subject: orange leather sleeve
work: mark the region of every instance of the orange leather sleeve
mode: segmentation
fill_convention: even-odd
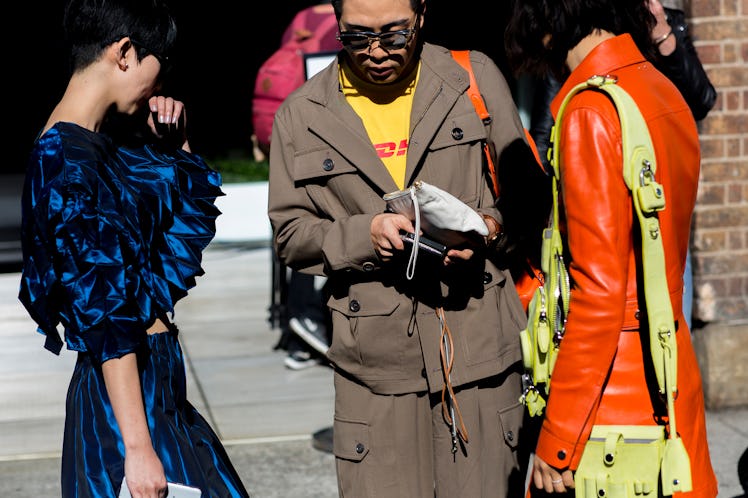
[[[572,285],[569,315],[566,330],[551,382],[551,394],[536,451],[537,455],[554,467],[576,469],[592,425],[605,381],[614,359],[625,312],[630,259],[632,252],[632,211],[630,195],[622,176],[620,124],[614,107],[604,95],[590,91],[579,94],[571,101],[564,117],[560,143],[561,159],[561,189],[569,251],[571,258],[569,269]]]

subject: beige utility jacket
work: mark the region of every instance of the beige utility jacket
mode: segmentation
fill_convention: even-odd
[[[372,218],[386,209],[381,195],[398,189],[369,139],[360,119],[347,102],[339,87],[338,68],[334,62],[287,98],[276,115],[271,142],[269,196],[269,215],[274,233],[274,248],[281,261],[299,271],[327,276],[330,294],[328,304],[332,313],[333,335],[328,355],[336,368],[359,380],[376,393],[391,394],[425,391],[438,392],[444,384],[439,349],[442,330],[434,308],[443,306],[453,339],[454,365],[451,376],[454,387],[498,374],[520,361],[519,332],[527,320],[508,271],[501,270],[481,252],[470,263],[454,264],[447,269],[419,257],[414,281],[405,279],[406,256],[397,262],[381,263],[369,239]],[[524,131],[507,83],[495,64],[483,53],[471,52],[472,67],[494,123],[483,125],[466,93],[470,78],[442,46],[423,45],[422,66],[413,101],[406,172],[406,186],[420,179],[450,192],[479,212],[502,219],[494,204],[484,168],[482,141],[487,138],[493,145],[497,168],[527,166],[506,164],[502,152],[511,144],[527,148]]]

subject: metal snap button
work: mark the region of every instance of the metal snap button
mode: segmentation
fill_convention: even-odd
[[[454,128],[451,132],[452,137],[456,140],[460,140],[463,138],[464,134],[462,129],[460,128]]]
[[[362,443],[358,443],[355,448],[356,453],[360,454],[364,452],[365,448],[365,447]]]
[[[565,460],[566,456],[566,451],[564,450],[560,450],[559,452],[558,450],[557,456],[559,460]]]
[[[493,278],[491,273],[487,272],[484,272],[483,278],[483,282],[484,284],[488,284],[491,283],[492,279]]]
[[[361,307],[359,302],[357,300],[353,300],[349,303],[349,307],[350,311],[355,312],[356,312],[360,311]]]
[[[374,263],[373,263],[369,261],[363,263],[362,267],[365,272],[370,272],[374,270],[376,268],[375,267]]]
[[[334,162],[332,159],[328,158],[323,161],[323,169],[326,171],[331,171],[334,167]]]
[[[513,431],[507,431],[505,436],[507,440],[511,442],[514,441],[514,436]]]

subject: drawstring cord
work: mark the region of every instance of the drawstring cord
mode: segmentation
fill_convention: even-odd
[[[451,382],[451,373],[454,361],[453,340],[451,332],[446,322],[443,307],[437,307],[435,311],[439,320],[441,330],[440,347],[440,356],[444,378],[444,384],[441,395],[443,417],[450,427],[452,435],[452,452],[456,453],[458,449],[458,438],[467,444],[468,440],[468,435]]]
[[[442,307],[437,307],[435,311],[439,320],[441,332],[440,345],[440,357],[444,378],[444,386],[441,393],[442,411],[444,419],[450,427],[452,438],[452,453],[456,453],[458,449],[458,439],[468,443],[468,435],[451,381],[451,373],[454,362],[453,340],[451,332],[446,322],[444,311]],[[414,225],[414,238],[406,270],[406,276],[408,280],[412,280],[414,276],[418,251],[421,226],[419,203],[416,194],[417,183],[410,188],[409,194],[413,203],[415,216]]]
[[[415,270],[419,244],[420,232],[420,212],[418,200],[415,191],[416,186],[411,186],[409,194],[413,203],[415,215],[415,227],[414,238],[408,263],[406,270],[406,277],[409,281],[413,279]]]

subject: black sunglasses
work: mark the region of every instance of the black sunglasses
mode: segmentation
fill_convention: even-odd
[[[345,47],[354,51],[359,51],[369,49],[374,40],[378,40],[381,48],[387,51],[392,50],[398,50],[403,48],[408,44],[416,30],[419,17],[418,14],[412,28],[388,32],[350,31],[342,31],[337,34],[336,38]]]

